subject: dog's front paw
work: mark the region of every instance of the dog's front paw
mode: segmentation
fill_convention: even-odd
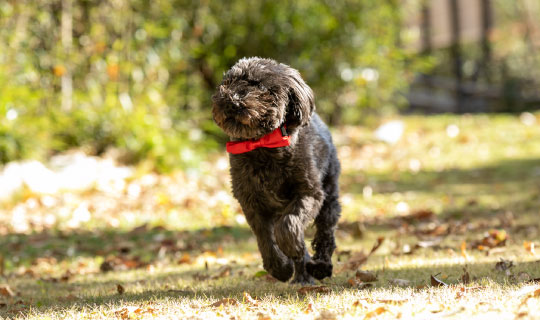
[[[271,275],[275,278],[280,281],[285,282],[291,278],[293,274],[294,270],[294,266],[291,259],[281,264],[271,264],[267,266],[267,265],[264,266],[266,270]]]
[[[319,280],[321,280],[327,277],[331,277],[333,268],[332,264],[328,262],[318,260],[314,260],[312,261],[308,261],[306,264],[306,271],[315,278]]]

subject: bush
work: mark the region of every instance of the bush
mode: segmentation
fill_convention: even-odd
[[[71,0],[26,2],[8,1],[0,4],[0,69],[3,76],[0,80],[0,162],[29,157],[41,157],[73,147],[82,146],[98,154],[112,146],[122,148],[133,162],[149,158],[158,170],[167,170],[175,166],[196,163],[197,156],[218,145],[225,139],[212,122],[210,98],[222,75],[238,59],[245,56],[261,56],[273,58],[297,68],[316,93],[319,112],[333,124],[359,122],[366,110],[378,112],[397,108],[403,101],[398,94],[417,65],[400,47],[401,11],[397,1],[284,1],[216,1],[82,0],[73,2],[73,48],[62,46],[62,14]],[[62,108],[62,78],[73,78],[73,104],[71,108]]]

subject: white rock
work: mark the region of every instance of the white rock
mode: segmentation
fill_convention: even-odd
[[[54,172],[46,167],[42,163],[38,161],[33,160],[21,163],[21,174],[24,184],[28,187],[31,192],[38,194],[53,194],[58,192],[59,186],[57,178]]]
[[[21,167],[19,163],[10,163],[5,167],[3,171],[0,171],[0,201],[4,201],[10,199],[13,195],[16,192],[22,188],[23,184],[22,176],[21,171]]]

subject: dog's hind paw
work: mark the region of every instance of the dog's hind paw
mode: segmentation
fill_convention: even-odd
[[[332,264],[328,262],[322,261],[312,260],[314,261],[308,261],[306,264],[306,271],[315,278],[319,280],[321,280],[327,277],[331,277],[333,268]]]
[[[311,285],[313,285],[316,283],[315,282],[311,275],[310,275],[306,273],[297,273],[291,282],[291,284]]]

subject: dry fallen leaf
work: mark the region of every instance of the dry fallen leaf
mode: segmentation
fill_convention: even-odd
[[[251,296],[249,293],[245,292],[243,292],[244,301],[251,305],[256,306],[258,305],[258,301],[252,297]]]
[[[378,280],[376,274],[372,273],[374,272],[364,271],[358,270],[355,275],[357,279],[363,282],[374,282]]]
[[[426,220],[431,219],[434,217],[434,213],[432,210],[428,209],[420,209],[410,213],[409,215],[403,216],[401,218],[406,221],[411,222],[415,222],[419,220]]]
[[[463,268],[464,273],[461,277],[461,279],[462,283],[467,284],[470,282],[470,275],[466,268]]]
[[[509,260],[506,260],[501,258],[499,262],[496,263],[495,268],[496,271],[499,271],[503,272],[508,270],[514,267],[514,265],[513,261]]]
[[[431,285],[436,287],[447,286],[449,285],[445,283],[439,279],[438,280],[435,276],[431,275],[430,280]]]
[[[368,257],[372,255],[381,245],[384,242],[385,238],[386,237],[379,237],[378,236],[377,241],[372,248],[368,255]]]
[[[369,312],[365,315],[364,319],[369,319],[373,317],[381,314],[387,311],[386,308],[382,307],[379,307],[374,310]]]
[[[228,305],[237,305],[238,303],[238,301],[234,299],[230,298],[224,298],[210,305],[210,307],[218,307]]]
[[[134,316],[134,314],[138,315],[147,313],[154,314],[155,310],[156,309],[150,308],[148,308],[144,309],[140,307],[134,306],[127,306],[114,312],[116,316],[122,319],[130,319],[137,316]]]
[[[192,260],[190,255],[188,254],[190,253],[184,253],[180,259],[178,260],[178,264],[188,264],[192,263]]]
[[[462,257],[466,258],[467,260],[469,257],[469,256],[466,251],[467,245],[465,241],[464,240],[461,244],[460,250],[461,248],[461,253]]]
[[[15,295],[14,293],[8,285],[3,285],[1,286],[0,287],[0,295],[4,296],[5,297],[14,297]]]
[[[364,264],[367,260],[381,245],[385,239],[384,237],[378,237],[376,242],[370,251],[367,255],[362,251],[357,252],[351,255],[351,256],[347,262],[345,262],[341,269],[338,272],[352,271],[357,270],[360,266],[360,265]]]
[[[373,286],[373,284],[369,283],[365,283],[359,280],[358,278],[354,277],[352,278],[350,278],[347,282],[349,286],[355,288],[359,289],[363,289],[368,288]]]
[[[231,274],[231,270],[232,270],[230,266],[224,266],[218,270],[218,274],[210,278],[212,279],[216,279],[230,276]]]
[[[528,241],[524,241],[523,245],[526,251],[533,255],[535,255],[535,243],[533,242]]]
[[[117,290],[118,294],[122,295],[125,291],[125,289],[122,285],[118,284],[117,285]]]
[[[347,262],[345,262],[343,266],[340,270],[339,272],[352,271],[356,270],[359,267],[366,262],[369,256],[370,255],[366,255],[363,251],[358,251],[360,252],[353,253]]]
[[[297,292],[302,295],[305,295],[309,293],[328,293],[330,292],[330,288],[326,286],[310,286],[306,287],[299,288]]]
[[[265,314],[261,312],[260,311],[257,315],[258,318],[256,319],[261,320],[272,320],[270,316]]]
[[[505,230],[490,230],[483,238],[482,240],[474,242],[471,247],[481,250],[487,250],[492,249],[496,247],[501,247],[506,245],[506,240],[508,239],[508,235]]]

